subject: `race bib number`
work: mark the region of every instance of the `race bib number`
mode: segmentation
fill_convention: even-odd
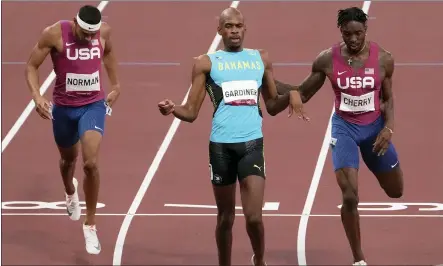
[[[222,83],[223,99],[226,105],[256,105],[258,96],[258,83],[254,80],[246,80],[242,81],[231,81]]]
[[[346,112],[366,112],[373,111],[375,110],[374,97],[374,92],[372,92],[359,96],[354,96],[343,93],[341,93],[341,97],[340,110]]]
[[[66,91],[73,92],[85,92],[100,91],[100,80],[99,71],[98,71],[91,74],[81,74],[67,73],[66,76]]]

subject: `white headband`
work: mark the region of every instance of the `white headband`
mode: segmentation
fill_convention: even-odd
[[[87,23],[82,20],[81,19],[77,13],[77,22],[80,27],[85,30],[89,31],[94,32],[99,30],[101,26],[101,20],[98,24],[92,25]]]

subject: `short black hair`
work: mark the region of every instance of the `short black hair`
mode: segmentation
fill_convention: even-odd
[[[337,27],[339,28],[345,24],[351,21],[356,21],[365,24],[368,19],[368,15],[361,9],[357,7],[349,7],[351,8],[342,9],[338,11]]]
[[[78,16],[79,14],[80,19],[89,24],[94,25],[100,23],[102,16],[101,18],[101,13],[96,6],[86,5],[80,8],[79,11]]]

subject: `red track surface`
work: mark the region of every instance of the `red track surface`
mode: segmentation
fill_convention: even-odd
[[[206,52],[215,34],[217,16],[229,3],[130,3],[111,2],[103,12],[114,31],[114,41],[120,62],[179,62],[181,66],[152,66],[126,65],[119,68],[124,92],[107,124],[101,159],[102,187],[99,201],[106,206],[99,209],[98,228],[103,250],[99,257],[86,254],[80,223],[71,222],[62,210],[41,210],[37,212],[54,215],[32,215],[36,210],[3,210],[2,244],[3,264],[44,264],[48,265],[79,264],[111,264],[122,223],[172,121],[159,115],[155,104],[165,97],[181,102],[189,86],[192,57]],[[136,216],[129,225],[123,248],[122,264],[215,264],[217,260],[214,238],[215,211],[211,209],[165,207],[164,203],[214,205],[207,167],[207,146],[212,110],[211,103],[206,99],[199,118],[194,124],[181,124],[137,210],[137,214],[151,214]],[[312,120],[308,125],[294,119],[288,120],[285,113],[273,118],[265,114],[264,127],[269,178],[265,201],[280,202],[279,211],[266,211],[267,259],[269,265],[298,264],[297,249],[298,227],[332,107],[332,93],[328,83],[306,107]],[[443,170],[439,155],[443,147],[442,107],[440,103],[443,93],[438,87],[443,83],[442,66],[400,66],[396,68],[395,79],[397,126],[394,140],[405,174],[405,196],[400,202],[442,202],[441,193]],[[363,3],[256,3],[242,2],[239,7],[245,13],[249,27],[245,46],[267,48],[274,62],[311,62],[321,50],[339,40],[340,36],[335,24],[337,9]],[[417,206],[410,206],[404,211],[361,211],[376,217],[361,217],[363,245],[369,264],[443,264],[443,229],[439,218],[419,216],[425,214],[443,215],[442,211],[419,211]],[[62,183],[57,168],[58,155],[53,142],[51,125],[32,113],[2,155],[3,201],[63,201]],[[395,55],[397,63],[416,63],[443,62],[439,17],[443,4],[383,3],[375,2],[370,9],[369,37],[380,43]],[[351,264],[352,259],[339,217],[340,196],[328,155],[311,214],[306,230],[306,255],[308,264]],[[4,62],[25,61],[42,28],[60,18],[72,18],[80,3],[3,3]],[[23,77],[23,65],[7,65],[3,63],[3,93],[2,140],[30,100]],[[252,252],[244,227],[243,217],[239,216],[235,225],[233,264],[248,264]],[[384,195],[371,174],[363,166],[360,180],[361,202],[397,202]],[[297,83],[309,73],[309,66],[275,66],[275,75],[280,79]],[[42,82],[50,70],[50,63],[48,59],[41,71]],[[417,215],[417,217],[395,217],[399,214]],[[82,174],[80,164],[76,176],[81,179]],[[48,13],[45,17],[34,17],[41,12]],[[123,14],[123,10],[131,13],[131,19]],[[191,15],[198,7],[200,16]],[[128,29],[129,23],[141,27]],[[57,10],[56,16],[46,10]]]

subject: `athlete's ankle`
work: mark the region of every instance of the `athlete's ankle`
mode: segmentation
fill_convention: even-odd
[[[84,225],[86,225],[91,226],[96,225],[95,217],[92,217],[87,215],[85,221],[84,220]]]
[[[73,186],[65,187],[65,191],[68,196],[73,196],[75,192],[75,187],[72,185]]]

